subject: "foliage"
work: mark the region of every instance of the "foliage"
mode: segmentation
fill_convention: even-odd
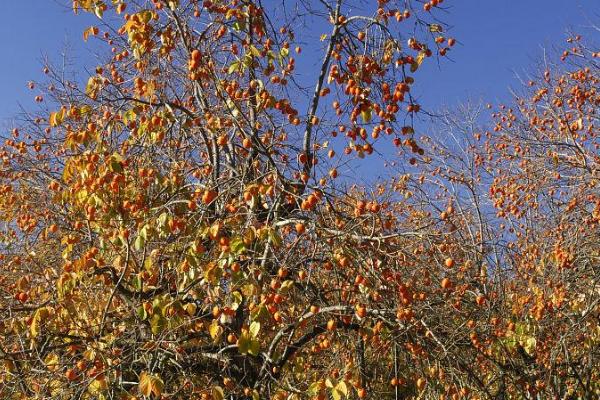
[[[417,137],[412,122],[422,109],[410,93],[421,65],[433,56],[444,57],[455,43],[435,17],[443,1],[316,2],[178,1],[73,0],[73,11],[95,13],[99,24],[84,31],[83,37],[110,47],[110,56],[81,87],[52,66],[46,67],[47,90],[35,97],[42,107],[4,140],[0,173],[0,356],[0,395],[7,399],[221,399],[472,398],[592,398],[600,392],[599,348],[598,225],[600,218],[597,143],[598,63],[577,37],[563,58],[567,65],[545,72],[511,108],[500,107],[494,128],[483,133],[471,112],[436,121],[445,138]],[[360,159],[397,147],[400,168],[389,181],[363,186],[344,167],[363,168]],[[319,61],[304,60],[299,42],[313,40],[307,51],[319,49]],[[312,38],[305,25],[326,26],[331,32]]]

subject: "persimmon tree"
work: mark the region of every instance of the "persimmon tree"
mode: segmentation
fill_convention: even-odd
[[[397,205],[385,201],[381,192],[349,191],[334,183],[341,157],[368,156],[387,137],[402,137],[408,150],[421,151],[412,136],[411,118],[421,109],[409,92],[420,64],[433,55],[443,56],[453,44],[433,15],[442,1],[362,4],[343,1],[264,5],[253,1],[73,1],[73,11],[94,13],[100,21],[82,34],[110,48],[110,58],[100,64],[84,86],[66,79],[64,72],[47,65],[46,91],[35,97],[42,110],[27,116],[27,123],[13,130],[3,146],[2,197],[3,360],[2,391],[6,398],[131,398],[136,396],[172,398],[282,398],[288,395],[349,397],[390,391],[388,362],[393,358],[405,392],[415,393],[425,386],[421,362],[414,371],[406,356],[392,352],[392,338],[424,327],[414,323],[410,304],[414,295],[400,277],[399,243],[420,235],[413,225],[406,232],[395,216]],[[312,72],[297,73],[299,27],[310,22],[328,29],[309,46],[322,54]],[[417,356],[423,346],[415,342],[411,347]]]
[[[434,122],[441,135],[423,138],[425,154],[418,159],[420,173],[411,177],[422,208],[448,222],[455,238],[453,245],[468,251],[466,260],[480,266],[480,281],[469,285],[468,292],[484,294],[486,314],[470,315],[466,325],[471,345],[460,350],[460,357],[479,366],[478,375],[485,398],[596,398],[599,393],[599,369],[598,357],[600,297],[598,282],[597,248],[598,210],[597,190],[598,158],[597,120],[599,67],[596,60],[599,54],[582,42],[579,35],[567,40],[571,47],[561,54],[561,63],[548,66],[526,83],[526,89],[516,96],[511,106],[500,106],[488,128],[480,126],[482,107],[466,108],[459,113],[450,113]],[[443,207],[453,199],[455,212],[450,215]],[[439,332],[438,337],[443,344],[446,335]]]
[[[0,283],[0,353],[3,362],[0,391],[4,399],[119,399],[150,398],[177,399],[474,398],[593,397],[598,389],[598,297],[595,237],[594,146],[597,69],[582,46],[575,54],[581,62],[537,83],[547,89],[517,101],[519,111],[500,110],[496,127],[485,133],[466,117],[438,121],[443,138],[416,136],[413,120],[422,110],[411,94],[421,64],[431,57],[444,57],[455,43],[435,16],[446,4],[440,0],[363,2],[346,0],[282,2],[228,1],[120,1],[72,0],[73,11],[95,13],[98,23],[83,32],[84,39],[107,51],[92,75],[81,85],[53,66],[45,66],[46,82],[30,84],[40,107],[4,138],[0,176]],[[401,170],[388,181],[366,186],[348,170],[394,147]]]

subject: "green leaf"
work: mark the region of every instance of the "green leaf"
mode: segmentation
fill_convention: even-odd
[[[243,298],[242,294],[238,291],[237,290],[232,293],[233,300],[232,307],[233,310],[237,310],[238,309],[240,304],[243,302]]]
[[[243,57],[242,62],[242,66],[248,68],[246,67],[250,67],[253,63],[253,58],[251,55],[247,54]]]
[[[118,172],[116,173],[122,172],[123,168],[122,167],[122,163],[123,159],[118,153],[114,153],[110,158],[109,163],[109,167],[112,172]]]
[[[103,400],[107,398],[101,393],[108,389],[108,385],[106,379],[107,378],[100,378],[96,377],[89,385],[87,391],[94,396],[99,400]]]
[[[231,252],[238,254],[242,253],[245,249],[245,246],[242,238],[238,237],[237,237],[231,241],[230,246]]]
[[[138,306],[137,313],[138,317],[142,320],[146,320],[148,318],[148,314],[145,308],[146,307],[141,306],[139,308]]]
[[[238,339],[237,343],[238,347],[238,351],[242,354],[244,354],[248,353],[248,352],[251,342],[250,338],[245,334],[242,334]]]
[[[340,381],[336,386],[332,388],[332,396],[334,400],[341,400],[341,397],[348,397],[348,389],[346,384],[344,381]]]
[[[252,310],[250,314],[251,320],[255,321],[266,320],[270,314],[269,313],[265,305],[259,305]]]
[[[233,116],[233,117],[237,117],[239,115],[239,111],[234,102],[229,97],[226,101],[226,103],[231,112]]]
[[[168,321],[161,315],[160,314],[155,312],[152,316],[151,320],[150,321],[151,330],[153,334],[158,334],[164,330],[167,326],[168,325]]]
[[[279,291],[282,293],[285,293],[289,291],[294,285],[294,281],[292,280],[285,280],[282,284]]]
[[[158,229],[162,234],[166,234],[169,232],[167,224],[168,223],[169,215],[165,212],[158,217],[157,221],[157,225]]]
[[[55,127],[59,125],[63,122],[64,118],[64,109],[60,111],[51,113],[49,118],[49,122],[50,126]]]
[[[528,337],[524,340],[523,347],[525,351],[526,351],[528,355],[532,355],[535,351],[537,342],[535,338],[536,337]]]
[[[103,10],[101,6],[100,5],[96,5],[95,9],[94,7],[94,12],[97,17],[101,19],[102,19],[103,15]]]
[[[44,360],[45,365],[48,367],[52,367],[58,365],[59,361],[59,357],[56,353],[52,352],[54,353],[50,353]]]
[[[240,67],[241,65],[239,61],[235,61],[229,66],[228,71],[228,73],[231,74],[235,72],[240,70]]]
[[[314,382],[310,384],[308,388],[307,393],[311,395],[317,395],[321,389],[321,385],[320,382]]]
[[[258,340],[252,339],[249,344],[247,353],[253,356],[258,356],[260,351],[260,343]]]
[[[250,51],[252,55],[256,57],[260,57],[261,55],[260,51],[253,45],[250,46]]]
[[[283,240],[277,231],[273,230],[269,230],[269,236],[274,247],[279,247],[282,245],[283,241]]]
[[[144,248],[145,244],[145,239],[142,235],[138,235],[134,243],[134,249],[139,251]]]
[[[97,97],[99,90],[99,78],[93,76],[88,79],[88,81],[86,87],[86,93],[90,98],[94,99]]]
[[[255,321],[250,324],[249,331],[252,337],[255,338],[258,336],[261,326],[260,322],[256,321]]]
[[[142,281],[140,276],[139,275],[135,275],[133,278],[131,283],[136,290],[139,291],[142,289]]]

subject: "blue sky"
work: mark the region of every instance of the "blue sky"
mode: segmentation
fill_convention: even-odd
[[[516,75],[524,76],[528,72],[535,71],[543,57],[545,48],[549,60],[557,62],[556,49],[562,50],[568,45],[565,41],[567,30],[575,31],[593,42],[599,43],[600,32],[589,29],[593,24],[600,25],[600,0],[448,0],[444,3],[452,6],[447,16],[441,18],[452,26],[451,33],[460,43],[452,52],[451,57],[455,62],[443,62],[440,66],[427,64],[421,73],[428,76],[421,81],[420,92],[424,103],[434,107],[444,104],[455,104],[468,98],[485,100],[494,103],[509,99],[508,86],[519,87]]]
[[[38,93],[28,89],[27,82],[31,80],[43,80],[42,61],[46,55],[55,62],[61,59],[62,50],[68,49],[74,68],[84,64],[89,58],[89,54],[82,39],[82,32],[92,21],[89,16],[74,16],[70,7],[65,6],[66,0],[20,0],[18,1],[3,1],[3,11],[0,15],[0,50],[2,55],[0,59],[0,120],[9,119],[19,111],[19,103],[28,109],[33,106],[33,97]]]
[[[536,69],[534,64],[542,58],[542,47],[550,49],[554,46],[564,47],[565,32],[569,27],[584,34],[591,34],[589,27],[592,23],[600,24],[600,0],[447,0],[444,4],[450,6],[449,13],[441,18],[452,26],[450,33],[460,41],[451,54],[453,62],[443,61],[439,67],[431,62],[419,72],[419,84],[414,91],[429,110],[445,104],[453,105],[468,98],[494,102],[508,99],[508,86],[517,86],[515,73]],[[47,53],[53,61],[60,60],[60,54],[64,48],[69,48],[70,57],[76,69],[88,65],[93,65],[91,53],[82,41],[82,31],[94,21],[87,15],[74,16],[69,8],[64,6],[67,0],[21,0],[3,2],[3,11],[0,15],[0,49],[2,53],[0,64],[0,120],[6,120],[19,111],[18,103],[32,108],[34,93],[27,88],[27,81],[42,79],[41,64],[42,56]]]

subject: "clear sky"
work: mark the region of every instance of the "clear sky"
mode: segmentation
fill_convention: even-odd
[[[451,26],[451,34],[461,43],[453,49],[451,56],[453,62],[443,62],[439,67],[433,63],[426,64],[420,73],[430,75],[420,81],[421,86],[415,88],[425,103],[435,107],[444,104],[452,105],[470,98],[474,100],[480,99],[494,103],[499,100],[504,101],[510,98],[507,88],[520,86],[515,74],[522,76],[529,71],[535,71],[544,54],[544,48],[552,61],[557,61],[556,48],[562,50],[567,46],[566,39],[568,30],[577,32],[592,42],[600,45],[600,32],[591,29],[591,25],[600,25],[600,0],[446,0],[444,4],[452,5],[447,15],[441,18]]]
[[[54,62],[60,61],[62,52],[67,49],[74,68],[89,62],[91,58],[82,39],[82,32],[92,21],[90,17],[84,15],[74,16],[71,8],[65,6],[66,0],[2,0],[2,12],[0,18],[0,119],[5,120],[14,116],[19,110],[19,103],[28,108],[33,106],[33,98],[37,93],[28,89],[27,82],[31,80],[43,80],[42,66],[44,57],[47,56]]]
[[[600,0],[447,0],[444,4],[450,6],[449,13],[441,18],[452,26],[450,33],[458,39],[459,43],[452,52],[453,62],[445,61],[438,67],[433,63],[427,64],[419,74],[419,85],[414,92],[430,110],[445,104],[454,104],[467,98],[494,102],[498,99],[508,99],[508,86],[516,86],[515,72],[531,70],[542,55],[542,47],[564,46],[565,31],[569,28],[590,36],[589,26],[595,23],[600,25]],[[93,65],[91,52],[85,48],[82,38],[82,31],[94,21],[87,15],[74,16],[69,8],[64,5],[68,0],[5,0],[0,18],[0,88],[0,120],[10,118],[19,110],[18,103],[31,108],[35,93],[27,89],[27,81],[42,79],[41,66],[42,55],[47,54],[54,61],[60,60],[60,52],[67,47],[74,66]]]

